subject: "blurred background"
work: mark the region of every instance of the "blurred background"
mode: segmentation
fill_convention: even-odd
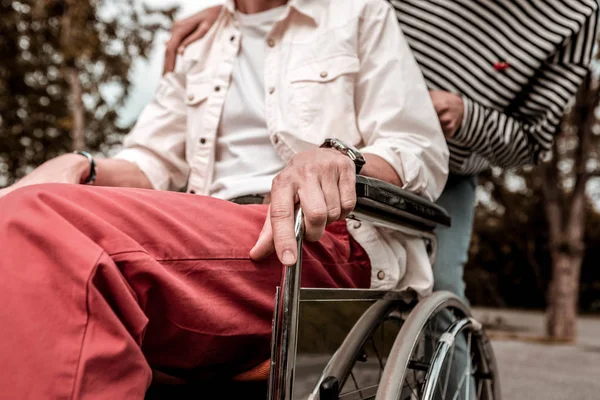
[[[162,69],[164,47],[172,21],[219,2],[215,0],[194,1],[190,0],[51,0],[24,1],[0,0],[0,188],[9,185],[49,158],[78,149],[88,149],[98,154],[109,155],[119,148],[122,138],[153,94]],[[514,171],[493,170],[480,177],[477,213],[466,277],[468,297],[490,328],[510,337],[527,337],[544,342],[564,343],[600,336],[600,325],[595,315],[600,315],[600,178],[598,104],[598,77],[594,70],[586,80],[576,100],[570,107],[551,155],[545,164],[537,168]],[[594,350],[600,352],[600,343],[593,341]],[[509,309],[522,311],[516,314]]]

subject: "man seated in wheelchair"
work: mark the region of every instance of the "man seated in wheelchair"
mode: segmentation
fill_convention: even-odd
[[[291,265],[298,257],[294,235],[294,207],[301,206],[305,214],[306,236],[302,282],[305,287],[401,289],[409,286],[425,295],[432,287],[432,274],[423,241],[367,224],[347,224],[345,218],[356,203],[355,182],[357,173],[387,181],[433,201],[442,191],[448,171],[448,150],[425,84],[388,4],[379,0],[235,0],[227,0],[217,23],[204,39],[190,46],[179,60],[177,70],[163,77],[151,103],[145,108],[119,154],[110,159],[94,159],[86,153],[64,155],[47,162],[14,185],[3,190],[0,202],[0,386],[6,399],[79,398],[142,399],[152,379],[152,368],[201,378],[234,376],[268,359],[275,290],[280,280],[283,264]]]

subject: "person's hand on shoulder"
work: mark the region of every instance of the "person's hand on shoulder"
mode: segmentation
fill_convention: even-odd
[[[218,5],[204,10],[187,18],[174,22],[172,29],[171,36],[166,45],[166,50],[163,71],[163,75],[174,70],[177,56],[178,54],[182,54],[187,46],[197,40],[203,38],[210,29],[217,19],[220,13],[222,6]]]

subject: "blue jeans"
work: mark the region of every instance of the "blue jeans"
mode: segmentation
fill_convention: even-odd
[[[452,219],[452,226],[448,228],[438,228],[436,232],[438,239],[438,252],[436,261],[433,266],[434,284],[434,291],[443,290],[452,292],[464,299],[465,295],[465,285],[463,277],[464,267],[467,261],[474,217],[475,201],[476,177],[471,176],[467,177],[451,174],[444,190],[437,203],[449,213]]]
[[[433,266],[434,284],[434,290],[444,290],[452,292],[465,300],[464,267],[467,261],[474,217],[476,185],[476,177],[465,177],[451,174],[445,188],[437,203],[449,213],[452,219],[452,226],[448,228],[439,228],[436,232],[438,239],[438,252],[436,261]],[[473,380],[463,376],[467,371],[467,363],[469,359],[465,337],[460,335],[455,342],[455,349],[452,361],[448,360],[441,374],[442,381],[448,380],[446,397],[453,398],[457,387],[461,387],[459,399],[466,399],[466,385],[475,385]],[[454,322],[450,313],[442,312],[437,319],[437,334],[441,334]],[[437,393],[434,400],[444,400],[441,393]],[[474,399],[473,390],[469,390],[469,399]]]

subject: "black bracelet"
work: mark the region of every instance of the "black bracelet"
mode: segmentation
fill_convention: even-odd
[[[84,184],[92,184],[95,182],[96,178],[96,165],[93,157],[90,153],[83,151],[76,151],[73,153],[81,155],[87,158],[90,163],[90,171],[88,176],[83,183]]]

